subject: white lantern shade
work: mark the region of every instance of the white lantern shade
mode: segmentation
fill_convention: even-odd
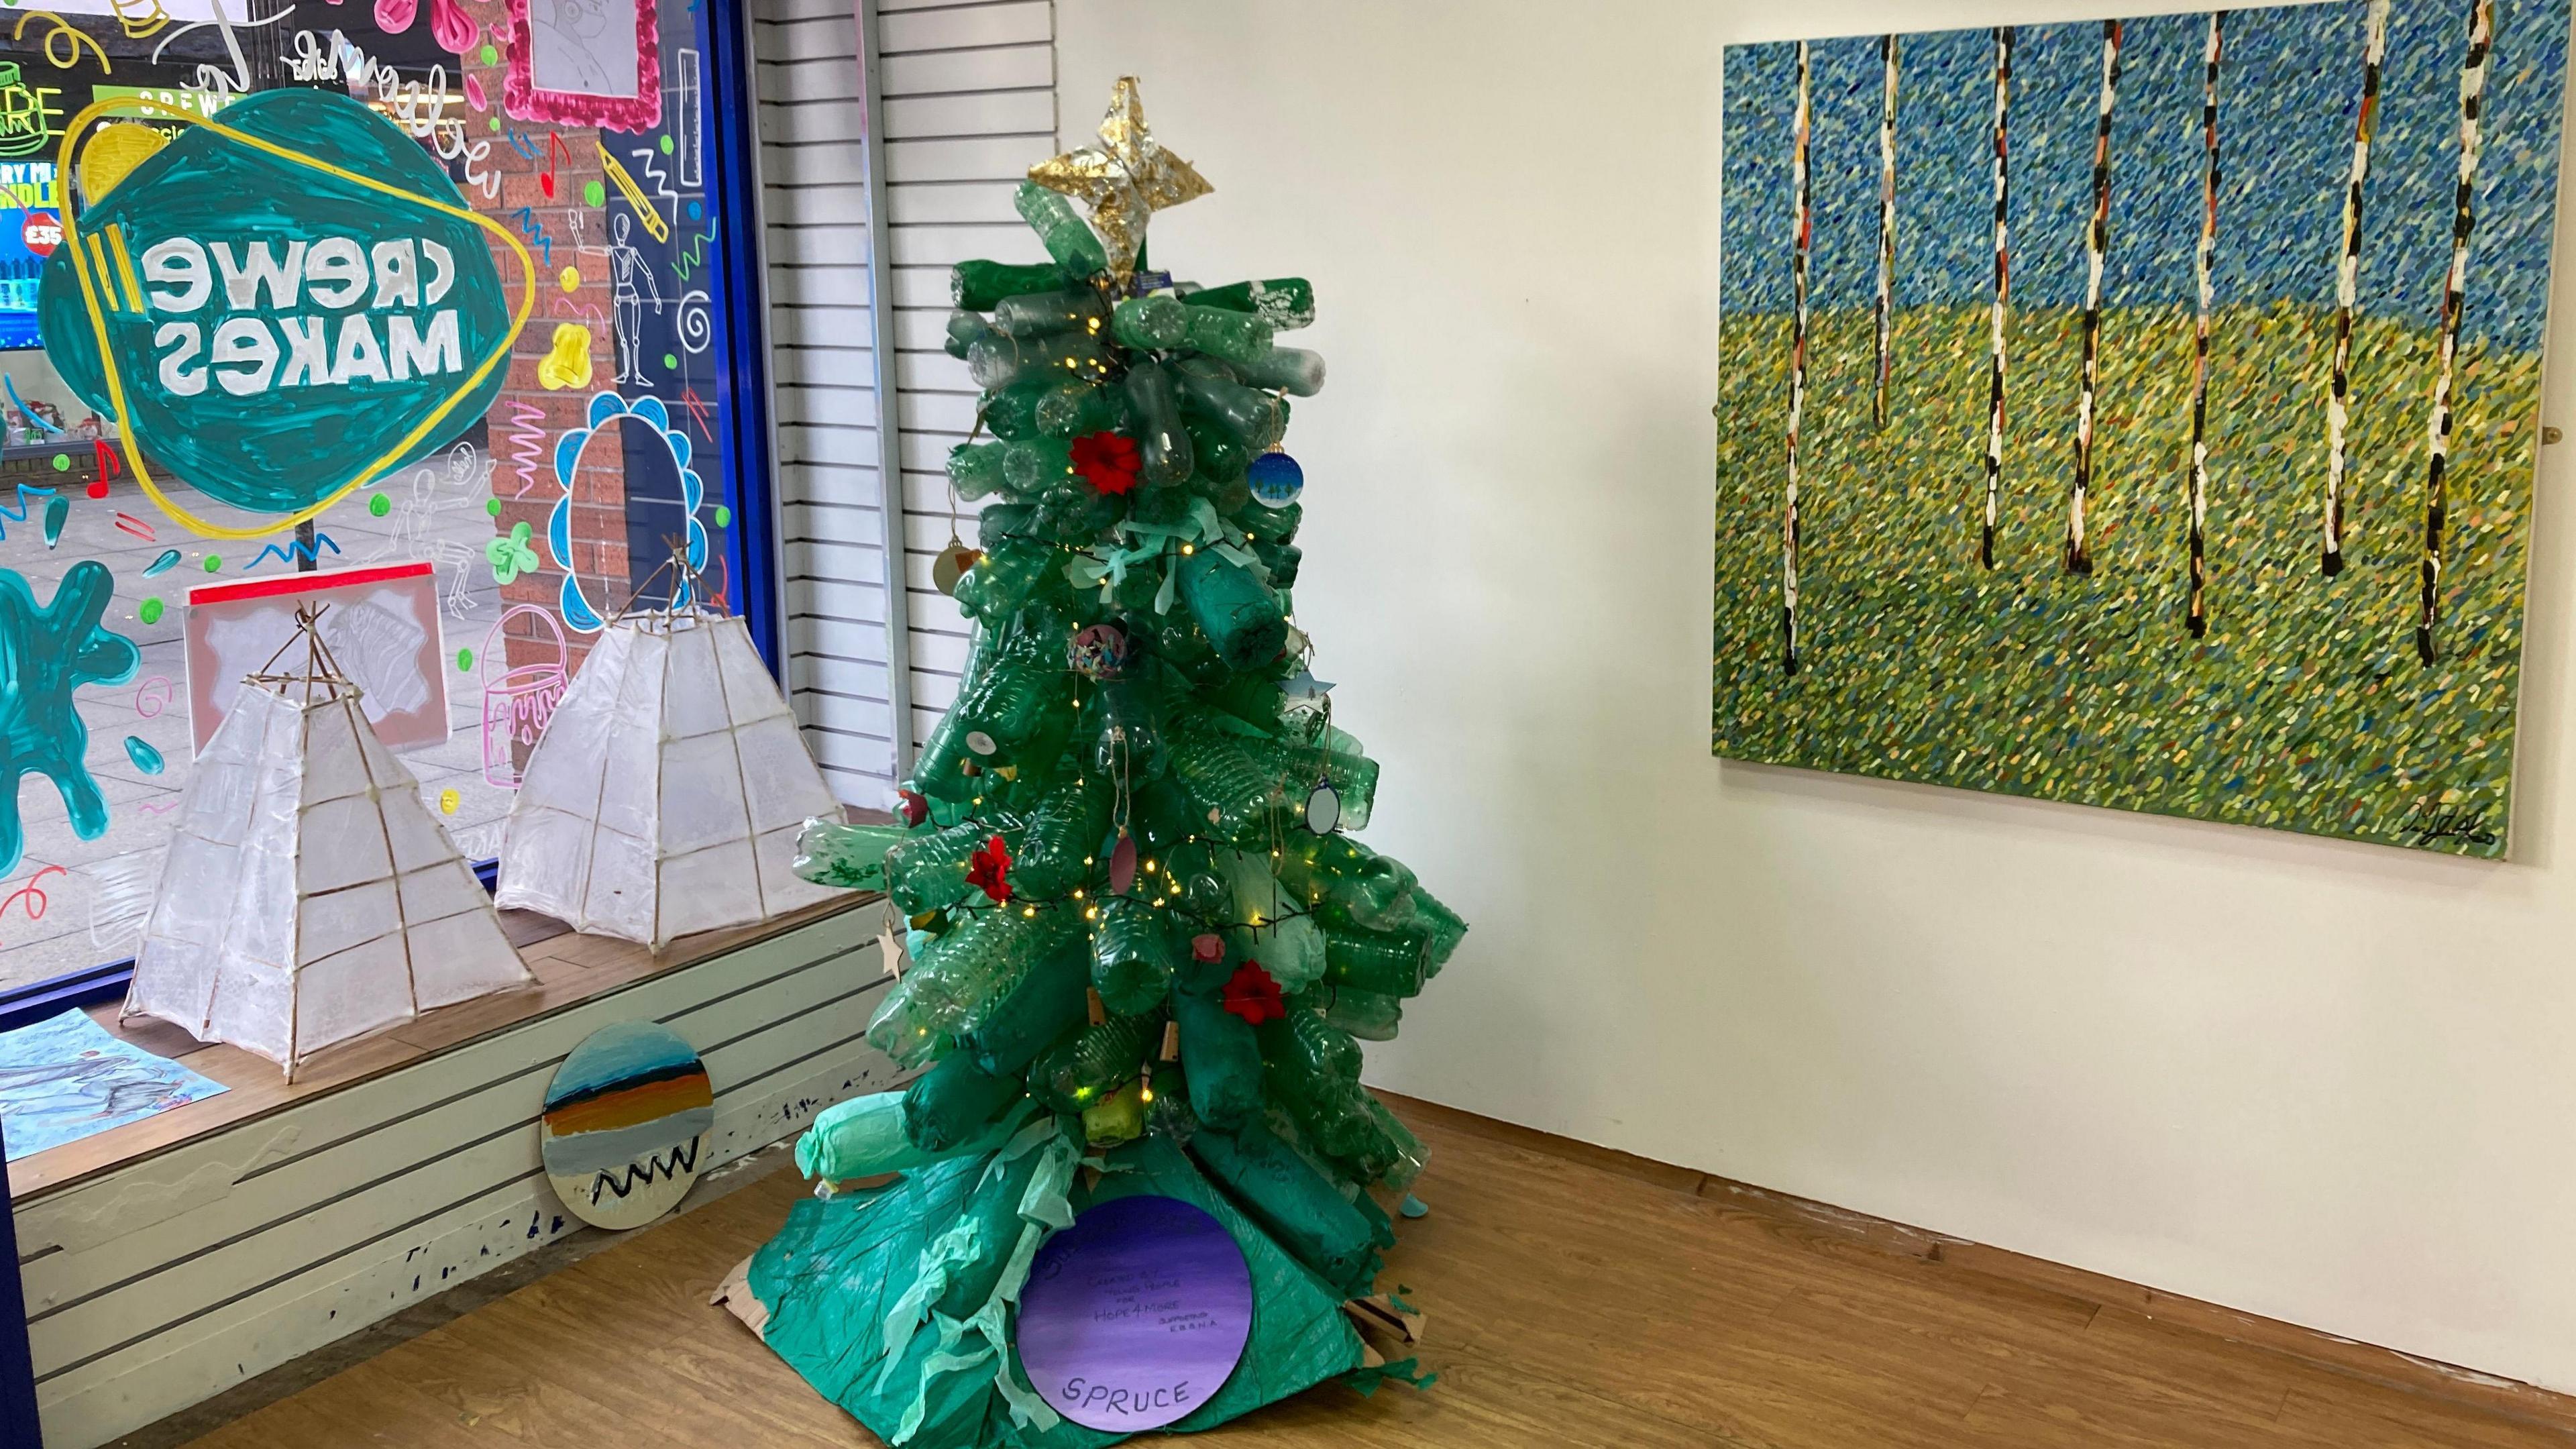
[[[765,920],[839,893],[797,877],[790,868],[803,821],[840,809],[807,751],[797,722],[739,619],[692,611],[633,616],[604,628],[533,749],[504,830],[498,903],[545,912],[584,932],[621,937],[659,948],[676,936]]]
[[[409,1021],[420,1012],[533,982],[473,872],[421,803],[418,781],[369,728],[354,686],[326,678],[246,686],[191,772],[124,1012],[166,1019],[204,1040],[229,1043],[295,1069],[318,1050]]]

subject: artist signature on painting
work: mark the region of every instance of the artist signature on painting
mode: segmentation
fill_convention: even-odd
[[[2485,808],[2445,805],[2439,797],[2429,796],[2418,800],[2398,827],[2401,833],[2410,836],[2412,845],[2420,847],[2444,840],[2456,840],[2476,846],[2491,846],[2499,843],[2500,835],[2488,828]]]

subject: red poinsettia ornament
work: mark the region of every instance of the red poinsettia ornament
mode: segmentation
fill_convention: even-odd
[[[1141,462],[1136,445],[1131,439],[1111,431],[1102,431],[1074,439],[1070,449],[1073,468],[1100,494],[1122,497],[1133,489],[1138,479]]]
[[[1006,904],[1012,899],[1012,889],[1008,879],[1012,859],[1003,836],[996,834],[972,853],[967,883],[979,889],[993,902]]]
[[[1222,1008],[1256,1027],[1270,1019],[1285,1019],[1286,1011],[1282,990],[1274,978],[1256,961],[1245,960],[1222,988]]]

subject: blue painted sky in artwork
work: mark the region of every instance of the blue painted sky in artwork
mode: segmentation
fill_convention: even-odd
[[[548,1109],[574,1097],[697,1063],[696,1053],[678,1034],[654,1022],[625,1022],[605,1027],[585,1039],[568,1057],[551,1082],[544,1102]]]
[[[2330,306],[2361,73],[2365,4],[2336,3],[2229,12],[2220,88],[2222,175],[2216,284],[2220,305],[2278,301]],[[2366,311],[2430,327],[2438,320],[2458,163],[2459,67],[2467,47],[2469,0],[2396,0],[2390,19],[2381,122],[2367,186],[2361,296]],[[2567,0],[2498,0],[2466,323],[2468,338],[2536,349],[2543,320],[2568,30]],[[1991,300],[1992,31],[1974,29],[1900,37],[1897,304],[1982,305]],[[2203,13],[2126,21],[2114,128],[2106,299],[2114,305],[2191,305],[2193,246],[2200,223]],[[2012,289],[2017,306],[2080,306],[2102,54],[2099,22],[2019,27],[2011,113]],[[1723,306],[1737,312],[1786,312],[1790,301],[1795,46],[1783,43],[1730,48],[1725,58]],[[1879,40],[1865,36],[1811,43],[1814,307],[1873,306],[1878,229]]]

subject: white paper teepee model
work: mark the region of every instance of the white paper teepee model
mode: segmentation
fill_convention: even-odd
[[[603,629],[534,748],[509,815],[501,851],[499,904],[552,914],[582,932],[622,937],[658,948],[679,935],[761,921],[839,893],[796,877],[790,868],[799,831],[809,817],[840,812],[804,744],[797,722],[738,618],[682,607],[620,618]]]
[[[302,1061],[326,1047],[402,1023],[423,1011],[534,982],[502,928],[491,898],[420,800],[418,781],[370,729],[354,687],[316,644],[302,675],[252,675],[194,767],[133,976],[124,1014],[165,1018],[204,1040],[226,1042],[283,1064],[291,1081]]]

